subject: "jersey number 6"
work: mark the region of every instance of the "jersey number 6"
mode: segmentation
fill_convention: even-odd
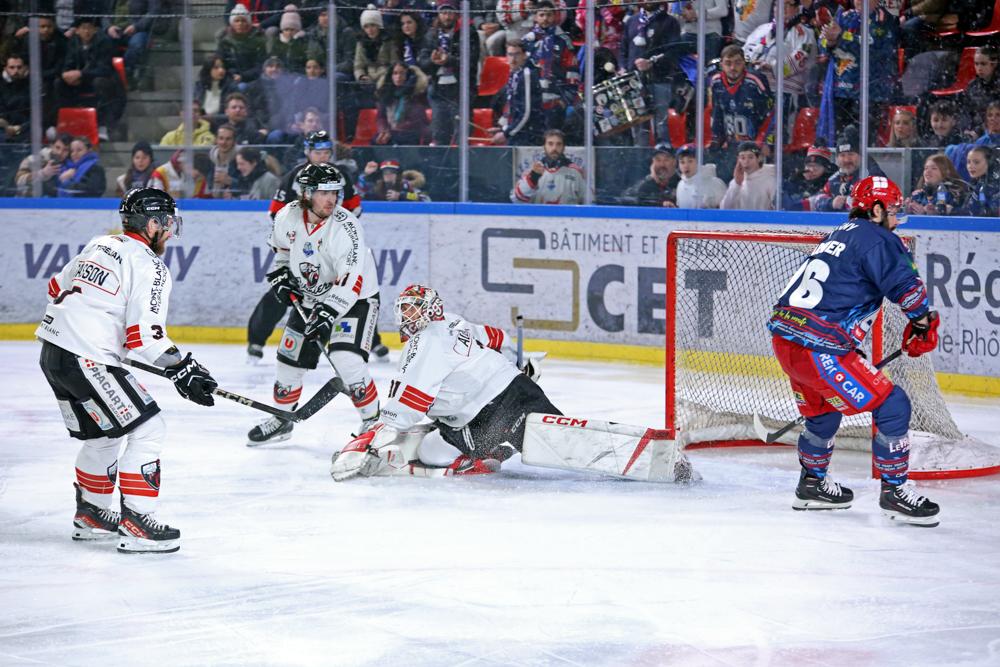
[[[801,266],[799,270],[795,273],[784,290],[786,294],[794,288],[788,297],[789,305],[812,310],[822,299],[823,293],[822,283],[829,277],[830,269],[826,262],[821,259],[810,259]]]

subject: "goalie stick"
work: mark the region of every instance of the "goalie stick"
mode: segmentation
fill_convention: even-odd
[[[523,329],[523,316],[519,314],[516,318],[516,334],[517,338],[516,343],[516,365],[519,370],[523,370],[524,364]]]
[[[754,415],[754,430],[759,439],[771,445],[793,428],[802,424],[805,420],[805,416],[800,416],[796,419],[789,422],[777,430],[772,432],[768,431],[761,419],[760,414],[755,412]],[[875,365],[875,369],[881,369],[896,359],[900,357],[903,352],[902,347]]]
[[[330,380],[311,398],[300,408],[294,411],[286,411],[254,400],[218,387],[213,390],[213,394],[241,404],[270,414],[289,421],[296,422],[303,421],[312,416],[326,405],[339,393],[348,394],[347,388],[337,376]],[[131,366],[165,378],[167,374],[160,368],[136,361],[126,361]]]

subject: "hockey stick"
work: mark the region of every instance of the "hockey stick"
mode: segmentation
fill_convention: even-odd
[[[759,439],[768,444],[772,444],[793,428],[802,424],[805,420],[805,416],[800,416],[796,419],[789,422],[776,431],[769,432],[763,423],[759,414],[754,412],[754,430]],[[904,351],[900,348],[878,363],[875,368],[879,370],[901,356]]]
[[[516,334],[517,338],[516,345],[516,363],[518,370],[523,369],[524,363],[523,332],[523,316],[519,314],[516,318]]]
[[[293,292],[290,296],[291,303],[302,320],[304,324],[308,319],[296,295]],[[339,377],[339,374],[334,363],[331,358],[329,352],[324,344],[318,340],[313,340],[317,345],[330,364],[335,373],[335,377]]]
[[[270,414],[285,420],[295,422],[302,421],[312,416],[328,403],[339,393],[347,393],[346,387],[338,377],[334,377],[329,381],[305,404],[296,411],[287,411],[262,403],[227,390],[216,387],[211,393],[215,395]],[[162,377],[168,377],[163,369],[136,361],[130,360],[126,362],[131,366]]]

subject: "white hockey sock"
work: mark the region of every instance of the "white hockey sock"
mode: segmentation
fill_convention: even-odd
[[[76,460],[76,478],[84,500],[103,508],[110,508],[112,504],[114,489],[118,471],[118,453],[125,438],[111,438],[103,437],[86,440],[80,450]]]
[[[160,467],[159,456],[162,449],[166,431],[165,424],[161,416],[157,414],[139,426],[128,434],[126,447],[119,461],[120,471],[120,479],[119,484],[123,501],[131,509],[142,514],[150,513],[155,509],[160,487]]]
[[[303,378],[307,369],[295,367],[282,362],[279,358],[276,368],[276,377],[274,388],[273,398],[276,405],[283,408],[296,404],[300,400],[303,383]]]
[[[375,417],[379,411],[378,391],[375,384],[362,357],[354,352],[343,350],[336,350],[331,353],[331,357],[338,373],[351,392],[354,405],[363,420]]]

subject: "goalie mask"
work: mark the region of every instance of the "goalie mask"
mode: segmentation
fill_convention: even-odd
[[[146,233],[147,223],[151,220],[157,222],[161,230],[158,234],[168,231],[172,231],[174,237],[180,237],[182,229],[182,218],[177,213],[175,201],[171,195],[164,191],[153,188],[134,188],[124,195],[120,203],[119,212],[124,230],[136,233]]]
[[[395,305],[396,322],[399,326],[401,342],[405,342],[411,337],[421,331],[432,321],[440,321],[444,319],[444,309],[443,302],[435,290],[421,285],[413,284],[405,288],[396,300]]]

